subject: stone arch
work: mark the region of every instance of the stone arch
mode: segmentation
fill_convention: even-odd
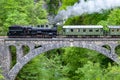
[[[98,46],[94,44],[84,44],[82,43],[74,44],[74,42],[66,42],[68,43],[64,42],[59,42],[61,43],[56,43],[58,44],[54,43],[43,45],[42,46],[42,47],[37,48],[33,50],[20,59],[19,62],[17,62],[15,66],[9,71],[8,76],[8,80],[14,80],[19,71],[21,70],[23,66],[27,63],[33,58],[39,54],[40,54],[49,50],[50,50],[63,47],[68,47],[73,46],[77,47],[86,48],[93,50],[95,50],[99,52],[113,60],[113,61],[118,62],[119,61],[117,55],[113,54],[115,55],[111,54],[108,53],[110,52],[106,49],[102,47]]]

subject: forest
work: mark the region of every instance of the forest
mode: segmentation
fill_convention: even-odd
[[[100,53],[96,51],[83,48],[73,47],[64,47],[66,48],[62,48],[51,50],[39,55],[26,64],[18,74],[15,80],[120,80],[120,66],[107,57]],[[68,6],[73,6],[75,3],[81,1],[79,0],[5,0],[1,0],[0,3],[0,16],[0,36],[5,36],[7,35],[8,27],[12,25],[25,25],[25,26],[42,24],[46,24],[49,22],[48,18],[48,14],[50,16],[54,16],[58,14],[58,12],[62,10],[67,9]],[[90,14],[86,13],[82,14],[83,15],[71,17],[67,19],[64,25],[98,25],[98,24],[106,26],[107,25],[120,25],[120,7],[117,7],[112,9],[104,10],[100,13],[95,12]],[[11,67],[15,66],[16,60],[16,51],[15,47],[10,47],[10,51],[12,55],[12,60]],[[118,45],[115,50],[116,54],[120,55],[120,45]],[[29,48],[25,45],[23,53],[26,54],[29,52]],[[0,68],[0,79],[4,78],[1,73],[3,72]],[[108,45],[103,46],[108,49],[110,49]],[[87,1],[89,0],[84,0]]]

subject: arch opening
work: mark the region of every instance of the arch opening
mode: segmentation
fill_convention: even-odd
[[[16,64],[17,60],[16,47],[14,45],[10,45],[9,47],[9,51],[11,55],[11,59],[10,68],[11,68]]]
[[[111,50],[111,47],[110,46],[106,44],[106,45],[101,46],[105,48],[108,50]]]
[[[29,46],[25,45],[22,46],[23,53],[25,56],[28,52],[29,54],[30,49]]]
[[[69,64],[67,63],[71,64],[69,66],[72,66],[74,63],[74,67],[75,65],[81,67],[82,67],[83,62],[84,63],[87,63],[87,60],[93,61],[95,63],[99,61],[100,61],[100,64],[104,64],[105,66],[108,64],[105,65],[105,63],[105,62],[109,63],[110,62],[114,62],[105,56],[96,51],[85,48],[77,47],[66,47],[64,48],[59,48],[47,51],[48,52],[44,52],[44,54],[40,54],[32,59],[30,62],[28,62],[21,71],[25,71],[27,72],[23,73],[22,72],[17,75],[27,74],[25,75],[28,76],[32,76],[28,78],[30,79],[31,77],[32,79],[36,77],[35,76],[38,78],[40,76],[42,76],[41,79],[43,78],[46,79],[46,76],[48,80],[49,80],[50,77],[54,78],[52,77],[54,76],[55,78],[55,75],[58,74],[53,71],[55,73],[51,73],[51,72],[53,69],[56,70],[58,66],[60,70],[61,70]],[[31,69],[36,69],[35,71],[41,71],[39,72],[34,73],[36,72],[29,73],[31,72],[28,71],[31,71],[29,70],[34,71],[32,70]],[[35,65],[37,65],[33,68],[32,66],[30,66],[30,64]],[[43,68],[47,70],[40,69],[38,68]],[[59,75],[62,75],[60,74],[62,73],[58,72]],[[16,80],[20,78],[16,77]],[[57,78],[56,78],[52,80],[57,80]],[[38,62],[39,63],[34,64],[36,63],[34,62]],[[102,60],[99,58],[102,57]],[[60,59],[62,58],[64,57],[64,59]],[[30,67],[28,68],[27,68],[29,65]],[[23,77],[19,77],[22,78],[23,80]],[[38,65],[35,64],[39,64],[40,65]],[[71,62],[70,60],[71,58]],[[106,61],[104,61],[105,59]],[[72,71],[71,69],[70,71]],[[59,51],[60,50],[62,51]],[[57,53],[54,53],[55,52]],[[36,59],[37,58],[39,59]],[[75,60],[76,59],[78,60]],[[78,62],[75,62],[76,61]],[[42,62],[44,63],[41,63]],[[82,66],[79,66],[80,65]],[[28,69],[25,69],[26,68]]]
[[[117,47],[116,45],[115,52],[119,57],[120,55],[120,45],[118,45]]]
[[[41,45],[35,45],[34,49],[35,49],[43,46]]]

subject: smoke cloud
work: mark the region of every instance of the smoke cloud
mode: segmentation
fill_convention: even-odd
[[[65,9],[67,10],[63,10],[58,13],[58,15],[56,15],[55,19],[54,17],[54,22],[57,23],[62,23],[60,22],[64,23],[62,22],[66,20],[70,17],[75,16],[79,16],[85,13],[92,14],[90,13],[98,12],[99,13],[103,11],[104,10],[108,10],[113,8],[118,7],[120,6],[120,0],[87,0],[89,1],[80,0],[79,3],[75,3],[73,6],[69,6]]]

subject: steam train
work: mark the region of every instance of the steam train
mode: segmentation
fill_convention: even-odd
[[[61,31],[58,32],[57,26],[55,25],[39,25],[35,27],[18,26],[19,25],[15,26],[10,26],[9,29],[8,34],[7,34],[9,38],[25,37],[23,38],[28,37],[34,38],[32,37],[43,38],[53,38],[62,36],[63,37],[85,37],[83,38],[90,37],[120,37],[120,26],[108,26],[108,30],[104,30],[104,27],[100,25],[67,25],[63,26]]]
[[[43,38],[50,37],[56,37],[57,35],[57,29],[56,25],[51,26],[45,25],[39,25],[36,27],[26,26],[28,27],[24,26],[14,25],[16,26],[10,26],[7,34],[9,38],[18,38],[16,37],[20,38],[18,37],[22,38],[23,36],[23,38],[28,37],[34,37],[32,38],[37,37]]]

